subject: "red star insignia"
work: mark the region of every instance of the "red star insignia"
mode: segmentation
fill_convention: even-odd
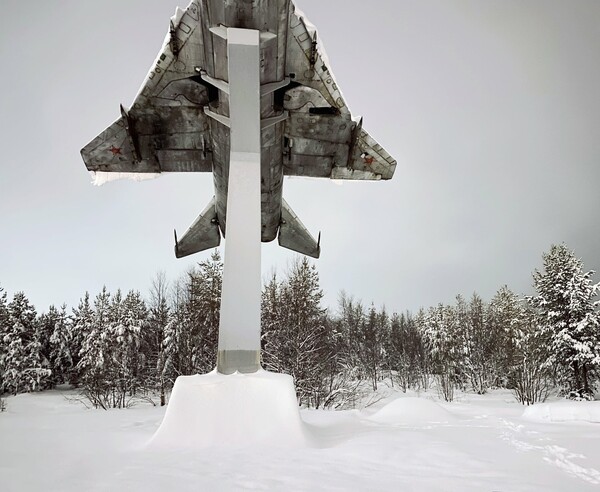
[[[374,161],[374,157],[368,155],[364,157],[364,160],[367,165],[371,165]]]
[[[111,147],[109,150],[112,152],[113,156],[120,155],[122,155],[121,148],[118,148],[114,146],[111,146]]]

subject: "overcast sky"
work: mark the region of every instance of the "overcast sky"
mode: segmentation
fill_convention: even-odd
[[[340,186],[328,180],[287,179],[283,196],[313,233],[322,232],[322,257],[317,263],[326,304],[334,307],[341,288],[367,303],[385,304],[389,310],[418,309],[477,291],[487,300],[505,283],[518,293],[531,292],[531,271],[541,266],[541,255],[553,243],[566,242],[590,269],[600,269],[600,3],[596,0],[558,1],[554,0],[373,0],[298,0],[298,5],[317,27],[352,113],[364,116],[364,127],[399,161],[394,180],[384,183],[352,182]],[[24,1],[3,0],[0,9],[0,150],[0,283],[10,294],[23,289],[40,312],[64,302],[73,307],[87,289],[94,296],[105,283],[110,290],[134,288],[146,293],[154,272],[164,270],[172,281],[209,252],[179,261],[173,255],[173,227],[183,233],[213,196],[211,175],[169,175],[144,183],[122,181],[94,188],[78,151],[119,116],[119,103],[129,106],[162,44],[176,6],[186,7],[185,0]],[[263,246],[263,273],[284,270],[294,255],[273,243]]]

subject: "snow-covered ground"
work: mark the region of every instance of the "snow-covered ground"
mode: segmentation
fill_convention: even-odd
[[[143,404],[127,410],[91,410],[74,400],[74,392],[53,391],[6,398],[7,412],[0,414],[0,491],[204,491],[253,490],[312,491],[316,490],[417,491],[600,491],[600,424],[583,421],[595,419],[600,403],[555,403],[525,411],[508,392],[494,392],[486,396],[459,395],[458,401],[450,404],[440,403],[434,393],[421,395],[394,393],[363,411],[302,411],[301,415],[312,437],[310,445],[286,447],[261,446],[244,449],[213,448],[183,451],[148,449],[147,444],[161,422],[165,409]]]

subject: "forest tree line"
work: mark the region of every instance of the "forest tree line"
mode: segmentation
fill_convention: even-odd
[[[504,286],[487,303],[476,293],[467,299],[459,295],[452,305],[441,304],[413,313],[388,313],[384,307],[368,306],[344,293],[340,294],[337,312],[329,312],[320,305],[323,296],[316,267],[305,258],[297,259],[282,278],[274,274],[265,284],[262,295],[262,361],[264,369],[293,375],[300,405],[316,408],[346,408],[354,406],[366,391],[376,391],[383,380],[404,390],[425,390],[434,385],[445,400],[452,402],[456,388],[481,394],[496,388],[510,388],[521,403],[529,404],[544,400],[552,390],[574,399],[591,399],[600,378],[600,317],[597,298],[600,284],[592,284],[593,272],[584,272],[582,262],[565,245],[556,245],[543,255],[543,269],[532,274],[536,295],[522,298]],[[216,364],[221,287],[223,264],[217,251],[209,259],[198,264],[170,286],[163,273],[155,276],[146,299],[137,291],[109,293],[105,287],[92,299],[87,292],[74,309],[52,307],[40,315],[22,292],[17,292],[9,303],[6,292],[0,289],[0,395],[45,390],[64,384],[74,385],[95,408],[123,408],[142,398],[164,405],[177,376],[211,372]]]

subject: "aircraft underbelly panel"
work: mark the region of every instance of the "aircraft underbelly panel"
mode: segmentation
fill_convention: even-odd
[[[214,230],[219,229],[224,236],[226,228],[230,148],[227,37],[227,27],[260,30],[260,115],[263,125],[261,136],[261,238],[266,243],[279,235],[280,244],[305,254],[318,257],[319,246],[289,207],[283,210],[283,175],[340,179],[383,180],[392,179],[397,163],[362,127],[362,120],[353,119],[323,51],[315,29],[295,7],[291,0],[193,0],[185,10],[178,9],[171,22],[166,40],[130,109],[121,108],[121,117],[82,150],[83,158],[89,171],[132,173],[193,172],[213,172],[215,198],[187,240],[195,243],[193,247],[183,241],[180,254],[215,243]],[[202,243],[200,236],[204,229],[212,236]]]

